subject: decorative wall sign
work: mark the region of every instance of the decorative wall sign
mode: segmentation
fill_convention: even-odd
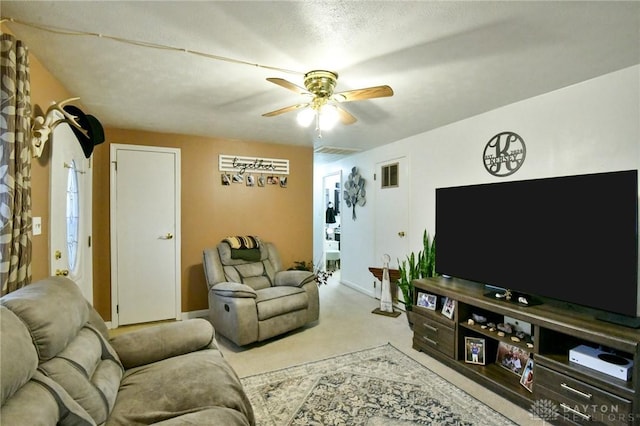
[[[286,188],[288,179],[289,169],[289,160],[285,159],[259,158],[224,155],[219,155],[219,171],[222,172],[221,177],[221,182],[223,186],[228,186],[234,183],[240,184],[244,183],[248,187],[257,187],[262,188],[266,185],[280,186],[282,188]]]
[[[247,157],[228,155],[219,155],[219,171],[224,172],[234,172],[241,175],[246,172],[251,173],[259,173],[280,174],[289,175],[289,160],[285,159],[260,158],[252,157]]]
[[[499,177],[503,177],[508,176],[516,172],[522,165],[526,156],[526,147],[523,139],[517,133],[507,131],[498,134],[491,138],[485,147],[483,155],[484,166],[490,174]]]
[[[357,205],[364,206],[366,202],[366,192],[364,188],[365,180],[360,175],[356,167],[353,167],[351,172],[349,175],[344,187],[344,199],[348,207],[352,207],[352,219],[356,220],[355,206]]]

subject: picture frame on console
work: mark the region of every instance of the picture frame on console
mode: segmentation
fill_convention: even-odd
[[[425,308],[431,310],[436,310],[437,300],[437,296],[432,294],[425,293],[419,292],[418,295],[417,301],[417,305]]]
[[[482,338],[469,337],[465,337],[465,362],[472,364],[485,365],[485,340]]]
[[[496,360],[496,363],[500,366],[519,376],[521,376],[530,358],[530,353],[522,348],[501,341],[498,345]]]
[[[445,316],[450,319],[453,319],[453,317],[455,309],[455,300],[451,298],[447,297],[446,297],[443,304],[442,313]]]
[[[533,373],[534,363],[533,358],[529,358],[527,361],[520,380],[520,384],[524,387],[530,392],[533,392],[533,383],[534,377]]]

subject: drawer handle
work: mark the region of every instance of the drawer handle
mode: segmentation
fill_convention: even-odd
[[[428,329],[434,332],[437,332],[438,330],[438,328],[432,326],[426,323],[423,323],[423,326]]]
[[[570,386],[565,383],[561,383],[561,387],[566,390],[578,395],[588,400],[592,400],[592,394],[583,392],[574,388]]]
[[[424,336],[422,336],[422,339],[431,344],[435,346],[439,345],[438,344],[438,342],[434,340],[428,338]]]
[[[560,406],[566,411],[568,411],[582,418],[583,420],[587,421],[591,421],[592,417],[579,411],[572,408],[566,404],[564,403],[560,403]]]

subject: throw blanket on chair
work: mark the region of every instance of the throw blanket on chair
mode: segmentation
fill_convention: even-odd
[[[260,261],[260,242],[258,237],[252,236],[229,236],[222,240],[230,246],[231,250],[231,259],[240,259],[250,261]]]

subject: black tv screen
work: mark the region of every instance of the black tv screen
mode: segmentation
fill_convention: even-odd
[[[546,297],[631,317],[638,317],[638,179],[636,170],[444,188],[436,188],[436,269],[438,273],[528,294]]]

